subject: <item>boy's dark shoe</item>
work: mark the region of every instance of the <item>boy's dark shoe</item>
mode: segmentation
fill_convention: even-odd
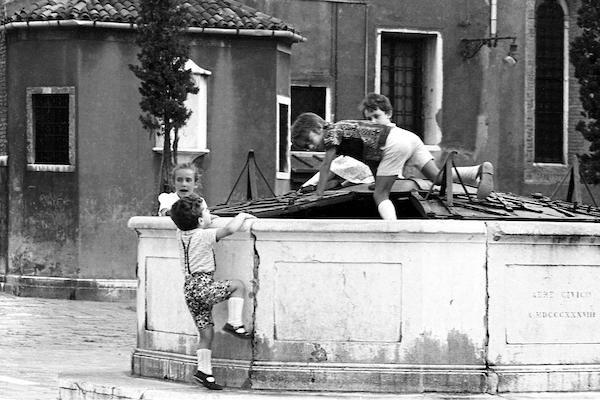
[[[243,324],[237,327],[235,327],[228,323],[227,323],[223,326],[223,330],[233,335],[242,339],[251,339],[252,337],[252,333],[247,331]]]
[[[200,371],[197,371],[193,376],[193,380],[198,383],[202,384],[205,387],[211,390],[222,390],[223,388],[221,385],[217,384],[213,375],[209,375],[204,373]]]

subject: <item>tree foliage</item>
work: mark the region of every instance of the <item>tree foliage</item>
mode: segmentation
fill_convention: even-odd
[[[197,94],[198,90],[194,83],[191,71],[185,69],[185,64],[189,58],[189,41],[186,37],[187,22],[185,9],[179,0],[140,0],[139,17],[137,23],[137,31],[136,44],[141,48],[137,56],[140,65],[129,65],[130,69],[141,82],[139,89],[142,98],[140,102],[142,113],[140,119],[144,128],[153,134],[163,135],[164,141],[159,181],[159,192],[170,191],[169,175],[172,168],[177,162],[177,147],[179,138],[178,130],[185,125],[192,112],[183,105],[189,93]],[[171,137],[174,143],[171,147]]]
[[[585,181],[592,183],[600,183],[600,0],[581,0],[581,6],[578,11],[577,23],[581,30],[581,34],[572,41],[570,53],[571,61],[574,66],[576,76],[580,84],[580,98],[584,112],[582,112],[583,119],[578,122],[576,130],[582,133],[585,139],[591,142],[589,153],[581,156],[581,168]]]

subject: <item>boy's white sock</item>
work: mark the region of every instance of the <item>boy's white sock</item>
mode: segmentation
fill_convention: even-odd
[[[494,188],[494,178],[493,180],[494,170],[493,165],[489,162],[485,162],[480,165],[468,167],[457,167],[458,172],[466,185],[475,186],[477,187],[477,198],[482,200],[488,197]],[[453,180],[458,181],[456,173],[453,168]]]
[[[477,186],[477,179],[480,167],[479,165],[475,166],[461,167],[456,167],[456,171],[452,168],[453,181],[458,182],[458,178],[456,175],[457,170],[460,176],[465,184],[472,186]]]
[[[212,375],[211,353],[211,349],[197,349],[198,370],[208,375]]]
[[[391,200],[387,199],[383,201],[377,206],[380,216],[385,220],[395,220],[397,219],[396,212],[395,208]]]
[[[227,322],[234,327],[238,327],[243,325],[242,316],[244,301],[244,299],[240,297],[230,297],[228,300],[228,318]]]

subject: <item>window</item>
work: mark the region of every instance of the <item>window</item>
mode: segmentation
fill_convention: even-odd
[[[71,87],[38,87],[27,89],[27,158],[29,170],[44,171],[67,172],[73,171],[75,166],[75,89]]]
[[[329,119],[330,110],[329,103],[329,90],[327,87],[319,86],[291,86],[291,119],[292,123],[300,114],[307,112],[312,112],[327,120]]]
[[[392,119],[398,126],[411,131],[420,136],[426,145],[436,145],[429,149],[435,151],[437,146],[441,141],[441,130],[436,119],[436,114],[441,110],[443,81],[442,72],[442,44],[441,35],[437,32],[414,31],[400,29],[379,31],[377,43],[377,59],[375,79],[375,90],[389,98],[394,109]]]
[[[277,96],[277,175],[277,179],[290,179],[290,143],[291,139],[290,134],[290,98],[283,96]]]
[[[410,38],[400,38],[384,35],[381,48],[381,81],[380,92],[389,98],[393,106],[392,120],[401,128],[409,130],[423,138],[422,104],[423,100],[423,78],[422,73],[423,67],[422,40]]]
[[[180,162],[190,162],[198,156],[210,152],[207,148],[207,79],[212,73],[200,67],[190,59],[185,64],[185,69],[190,69],[196,86],[200,90],[195,94],[188,94],[185,104],[186,108],[193,111],[185,126],[179,129],[178,158]],[[162,152],[164,140],[163,136],[157,136],[153,150],[157,152]]]
[[[540,163],[564,163],[566,150],[565,135],[565,107],[564,103],[565,95],[565,33],[564,22],[565,14],[560,4],[555,0],[546,0],[541,3],[536,12],[536,58],[535,99],[535,140],[534,161]]]

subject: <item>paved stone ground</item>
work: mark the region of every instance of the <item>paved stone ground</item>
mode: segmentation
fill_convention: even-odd
[[[0,291],[0,400],[42,400],[58,398],[58,373],[84,373],[88,371],[109,371],[122,370],[129,374],[131,352],[135,346],[136,316],[133,304],[31,298],[17,297]]]
[[[372,400],[546,400],[600,400],[600,392],[576,393],[538,393],[487,395],[417,394],[413,395],[337,393],[267,392],[236,390],[225,390],[221,392],[211,392],[193,385],[131,377],[130,372],[131,353],[135,346],[136,316],[133,304],[61,300],[17,297],[0,291],[0,400],[57,400],[59,390],[59,372],[64,387],[69,387],[71,382],[78,387],[87,385],[93,398],[119,399],[184,400],[235,400],[258,399],[273,400],[279,399]],[[105,388],[111,393],[118,392],[120,396],[93,397],[94,392]],[[72,396],[64,399],[81,399],[77,391],[73,391]]]

